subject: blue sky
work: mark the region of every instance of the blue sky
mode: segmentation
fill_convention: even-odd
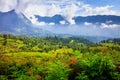
[[[83,0],[83,2],[89,4],[97,6],[101,6],[102,4],[102,6],[107,5],[112,5],[110,4],[114,5],[118,5],[120,1],[120,0]]]
[[[93,6],[99,6],[112,5],[114,6],[114,9],[119,10],[120,4],[119,5],[120,1],[120,0],[83,0],[84,3],[89,4]],[[79,1],[80,0],[78,0],[78,1]]]

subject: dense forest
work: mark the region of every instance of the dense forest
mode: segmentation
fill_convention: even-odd
[[[101,41],[98,43],[94,43],[88,40],[81,37],[71,37],[61,38],[56,36],[52,37],[39,38],[41,37],[35,38],[17,35],[4,34],[0,34],[0,80],[120,80],[120,39],[118,38],[105,40]]]

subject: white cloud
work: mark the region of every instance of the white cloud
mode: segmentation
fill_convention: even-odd
[[[90,5],[84,5],[82,6],[84,11],[82,15],[85,16],[86,16],[90,15],[88,16],[93,15],[119,15],[119,12],[111,9],[113,6],[108,5],[99,7],[93,7]]]
[[[47,24],[44,22],[36,22],[35,24],[39,26],[43,26]]]
[[[67,23],[63,20],[64,21],[60,21],[60,24],[64,24],[63,25]]]
[[[15,9],[17,13],[21,13],[22,12],[23,13],[28,6],[28,5],[35,4],[40,0],[15,0],[19,3],[17,3],[17,7]],[[12,1],[11,0],[11,2],[12,2]]]
[[[118,11],[112,10],[112,6],[113,8],[114,6],[109,5],[98,7],[94,7],[91,5],[83,3],[82,0],[78,1],[79,0],[46,0],[48,1],[42,0],[0,0],[0,10],[1,12],[5,12],[9,11],[13,9],[15,9],[17,13],[22,13],[34,24],[39,24],[37,20],[37,18],[35,18],[35,15],[44,16],[48,16],[50,17],[56,15],[54,14],[59,14],[63,16],[65,19],[66,20],[71,24],[75,24],[75,22],[72,18],[75,16],[80,16],[97,15],[120,15],[120,12]]]
[[[64,16],[65,20],[66,20],[71,24],[75,24],[75,22],[72,18],[75,16],[81,16],[96,15],[118,15],[118,12],[110,9],[113,7],[108,5],[107,6],[97,7],[92,7],[92,6],[88,4],[83,4],[85,3],[78,1],[80,2],[65,0],[58,1],[56,0],[51,0],[53,1],[50,0],[46,1],[40,0],[39,3],[35,4],[31,4],[27,5],[27,7],[25,9],[23,13],[27,16],[28,19],[30,19],[30,17],[35,15],[44,16],[48,16],[50,17],[56,15],[54,14],[59,14],[63,16]],[[32,23],[34,23],[36,22],[33,22],[31,19]]]
[[[65,17],[68,21],[69,22],[72,24],[75,24],[75,21],[72,19],[75,15],[76,17],[76,11],[80,8],[78,6],[72,3],[73,4],[66,6],[63,10],[62,8],[63,13],[62,13],[64,17],[65,15]]]
[[[17,32],[21,32],[26,30],[25,29],[24,27],[21,27],[13,29]]]
[[[50,25],[54,25],[56,24],[52,22],[50,23],[48,24]]]
[[[108,24],[114,22],[111,20],[109,20],[105,22]]]
[[[15,32],[21,32],[21,29],[19,28],[15,30],[17,31]]]
[[[92,26],[94,24],[87,22],[85,22],[84,25],[87,26]]]
[[[115,28],[120,27],[120,25],[114,24],[108,24],[110,25],[103,23],[101,23],[101,28]]]
[[[34,16],[30,16],[32,17],[26,17],[34,24],[35,24],[39,21],[37,21],[38,19]]]
[[[28,5],[23,13],[24,14],[26,15],[29,20],[30,18],[30,17],[35,15],[44,16],[49,16],[50,17],[56,15],[54,14],[59,14],[64,16],[66,19],[67,20],[72,24],[75,24],[74,20],[72,18],[74,17],[78,7],[74,4],[70,5],[69,5],[62,7],[61,4],[53,4],[49,5],[46,3],[44,4],[38,4],[40,5],[36,4],[30,4]]]
[[[13,9],[15,9],[15,8],[17,4],[17,0],[11,0],[13,1],[9,0],[0,0],[0,12],[7,12]]]

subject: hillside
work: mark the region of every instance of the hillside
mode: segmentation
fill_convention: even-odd
[[[23,36],[19,36],[7,34],[1,34],[0,37],[0,80],[32,80],[81,80],[119,80],[120,78],[120,45],[118,44],[103,42],[105,43],[94,44],[86,39],[80,38],[71,37],[67,38],[61,38],[54,36],[55,37],[37,38],[27,37]]]
[[[4,48],[1,46],[5,46],[5,47],[8,53],[9,52],[12,51],[10,52],[19,51],[17,52],[22,51],[36,51],[36,52],[38,51],[43,52],[43,51],[47,52],[51,50],[55,50],[61,48],[68,47],[66,48],[71,48],[75,50],[82,48],[80,47],[85,47],[89,45],[93,44],[93,43],[86,39],[82,38],[72,37],[60,38],[56,36],[50,37],[42,37],[44,38],[37,37],[33,37],[19,36],[7,34],[1,34],[0,37],[1,35],[0,40],[1,52],[3,52],[2,48]],[[14,50],[11,50],[12,49]]]
[[[72,18],[75,20],[76,24],[82,24],[86,22],[96,24],[106,23],[107,24],[120,24],[120,16],[108,15],[96,15],[94,16],[87,16],[85,17],[79,16]]]
[[[110,39],[100,41],[103,43],[111,43],[116,44],[120,44],[120,38],[112,38]]]

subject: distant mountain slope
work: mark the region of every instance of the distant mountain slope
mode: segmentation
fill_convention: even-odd
[[[74,22],[77,24],[82,24],[86,22],[92,23],[95,24],[99,24],[103,23],[110,24],[120,24],[120,16],[110,15],[98,15],[94,16],[88,16],[84,17],[80,16],[76,16],[72,19],[76,21]],[[66,20],[65,19],[65,18],[60,15],[55,15],[51,17],[46,17],[48,16],[42,17],[38,15],[36,15],[36,19],[37,18],[39,22],[51,23],[60,24],[60,21],[65,21],[65,23],[68,24],[70,23]]]
[[[70,23],[64,19],[61,15],[55,15],[51,17],[45,17],[47,16],[43,17],[36,15],[36,19],[37,17],[39,22],[51,23],[60,24],[60,21],[65,21],[65,23]]]
[[[111,43],[120,44],[120,38],[110,38],[112,39],[103,40],[100,42],[105,43]]]
[[[24,18],[26,17],[21,14],[21,16],[17,14],[13,9],[12,11],[4,13],[0,13],[0,31],[12,32],[16,32],[18,29],[18,33],[20,29],[24,28],[25,29],[29,27],[30,25],[29,19],[28,21],[27,18]]]
[[[96,23],[100,24],[99,23],[115,24],[120,24],[120,16],[108,15],[98,15],[94,16],[89,16],[83,17],[79,16],[72,18],[74,19],[76,24],[81,24],[85,22],[93,23],[97,24]]]
[[[16,10],[13,10],[5,13],[0,12],[0,33],[4,33],[5,32],[17,34],[30,36],[31,37],[45,37],[50,36],[67,37],[72,37],[80,34],[78,33],[66,33],[65,31],[64,29],[70,29],[68,28],[62,28],[62,27],[64,26],[61,26],[61,21],[65,21],[63,23],[67,24],[64,27],[68,27],[70,26],[68,25],[73,26],[73,31],[74,29],[74,25],[70,25],[70,23],[66,20],[65,19],[63,16],[59,15],[55,15],[52,17],[43,17],[36,15],[36,18],[38,18],[38,21],[41,22],[50,23],[54,23],[58,25],[53,25],[54,26],[53,30],[50,31],[49,29],[53,29],[47,25],[47,27],[45,27],[39,28],[42,26],[36,26],[30,22],[31,21],[27,19],[23,14],[19,14],[14,11]],[[98,23],[116,24],[120,24],[120,16],[112,16],[106,15],[102,16],[98,15],[99,16],[94,16],[80,17],[80,16],[72,18],[75,20],[76,24],[82,24],[86,22],[95,23],[95,24]],[[98,42],[99,40],[103,40],[107,38],[105,37],[101,37],[101,35],[97,37],[87,37],[85,38],[88,39],[94,42]],[[112,30],[108,30],[107,28],[103,30],[107,33],[110,33],[110,35],[117,35]],[[59,30],[58,26],[61,27],[61,30],[61,31],[65,32],[65,33],[61,34],[56,32],[56,33],[53,32]],[[86,32],[85,31],[86,28],[87,30],[88,28],[87,26],[84,30],[82,30],[81,34],[84,33],[85,32],[86,36],[88,36],[87,31]],[[119,28],[117,29],[116,27],[116,32],[118,37],[119,35]],[[93,29],[90,26],[89,29]],[[50,28],[48,29],[43,29],[45,28]],[[75,29],[78,31],[79,31],[79,29]]]
[[[0,12],[0,32],[2,33],[6,33],[7,31],[7,33],[22,34],[27,34],[42,33],[47,34],[47,31],[43,30],[39,28],[35,28],[33,24],[22,14],[18,14],[14,11],[16,10],[14,10],[4,13]]]

